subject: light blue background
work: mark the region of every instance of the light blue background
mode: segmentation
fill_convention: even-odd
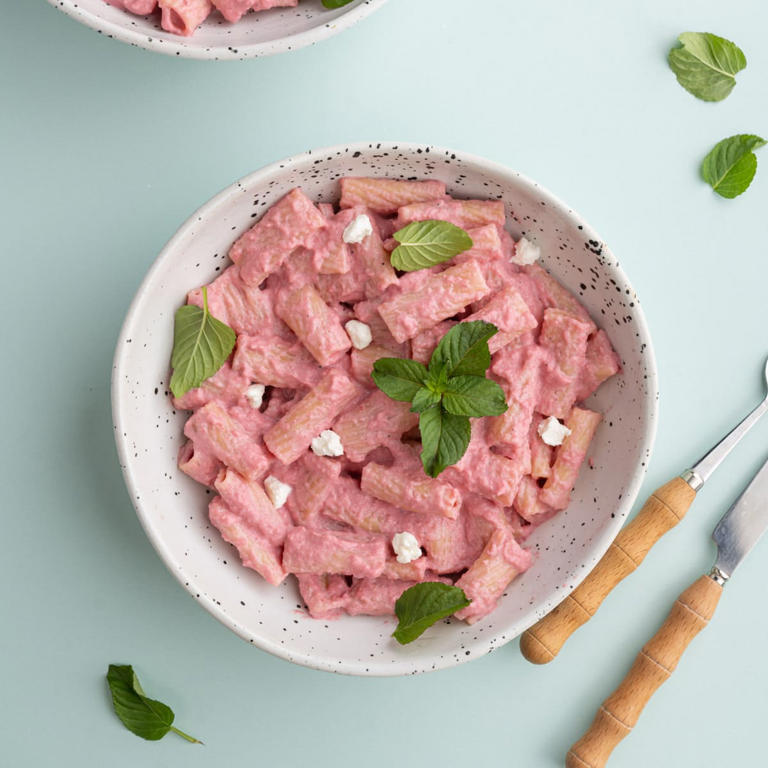
[[[241,175],[286,155],[329,144],[372,138],[426,142],[477,153],[522,171],[550,188],[586,217],[614,249],[642,299],[655,341],[663,397],[657,445],[644,494],[684,468],[761,398],[760,368],[767,350],[768,149],[752,188],[739,200],[722,201],[697,179],[697,163],[717,140],[740,131],[768,134],[768,6],[759,0],[587,0],[583,2],[502,0],[393,0],[359,26],[314,48],[262,60],[221,64],[173,59],[120,44],[80,26],[40,0],[4,0],[0,28],[2,315],[2,478],[4,505],[0,560],[3,618],[0,634],[0,764],[14,768],[57,766],[371,766],[558,766],[679,592],[711,565],[710,528],[768,453],[768,423],[760,424],[703,491],[688,519],[657,546],[638,573],[618,589],[552,665],[536,669],[521,658],[516,643],[459,668],[408,679],[349,679],[292,666],[249,647],[202,610],[169,575],[143,534],[122,483],[112,439],[108,385],[114,341],[133,293],[160,248],[192,210]],[[764,764],[768,697],[768,546],[765,540],[730,583],[714,622],[693,644],[671,681],[653,699],[634,734],[618,748],[612,765],[630,767]],[[738,41],[750,60],[731,97],[716,106],[697,101],[678,86],[664,58],[679,31],[710,30]],[[178,725],[207,742],[199,748],[172,737],[150,744],[125,731],[111,712],[103,676],[109,662],[132,662],[150,693],[174,706]]]

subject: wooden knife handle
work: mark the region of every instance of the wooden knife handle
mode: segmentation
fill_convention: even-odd
[[[653,694],[671,675],[690,642],[706,626],[713,615],[722,593],[722,586],[705,574],[681,594],[660,629],[638,654],[629,672],[614,693],[605,700],[599,709],[591,726],[581,739],[572,746],[566,757],[566,768],[603,768],[615,747],[634,727],[643,709]]]
[[[636,516],[619,534],[606,553],[580,586],[549,613],[523,634],[520,641],[520,648],[526,659],[537,664],[544,664],[554,659],[570,635],[593,616],[604,599],[616,585],[637,568],[653,545],[683,518],[697,494],[686,481],[678,476],[654,492]]]

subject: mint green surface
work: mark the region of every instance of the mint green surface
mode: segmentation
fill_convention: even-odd
[[[251,648],[206,613],[168,574],[139,527],[121,478],[111,434],[109,380],[114,341],[132,295],[158,251],[192,210],[239,176],[288,154],[333,143],[376,138],[434,143],[475,153],[518,169],[553,190],[589,220],[612,247],[641,297],[655,340],[662,391],[660,428],[645,493],[691,463],[763,396],[759,372],[768,349],[768,155],[762,155],[753,188],[736,201],[721,200],[697,176],[698,162],[717,141],[732,134],[768,132],[768,6],[758,0],[597,0],[545,2],[514,0],[393,0],[359,26],[316,47],[263,60],[222,64],[167,58],[101,37],[39,0],[8,0],[0,7],[0,237],[4,268],[2,354],[3,425],[0,458],[4,496],[0,557],[3,620],[0,632],[0,765],[11,768],[269,766],[336,768],[403,766],[557,766],[681,590],[711,565],[710,528],[768,453],[768,421],[759,425],[703,490],[688,518],[652,551],[642,569],[612,595],[594,620],[574,636],[555,663],[539,669],[521,659],[516,642],[457,669],[406,679],[355,679],[301,669]],[[768,539],[758,546],[729,584],[712,625],[695,641],[669,683],[657,694],[610,764],[624,768],[764,765],[768,701]],[[750,61],[729,98],[721,104],[700,103],[680,87],[665,63],[668,48],[685,29],[710,31],[738,42]],[[133,664],[148,694],[173,706],[179,727],[206,741],[197,747],[171,735],[157,743],[144,742],[122,728],[111,711],[104,675],[110,662]]]

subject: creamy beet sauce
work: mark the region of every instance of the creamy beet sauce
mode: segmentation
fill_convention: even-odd
[[[211,521],[238,550],[243,563],[276,585],[295,572],[311,615],[321,619],[348,614],[392,614],[396,597],[415,582],[441,580],[461,586],[473,603],[457,615],[472,623],[491,611],[510,582],[533,562],[523,543],[533,529],[565,508],[601,415],[576,405],[620,367],[606,334],[598,330],[579,301],[536,264],[516,265],[516,244],[504,228],[504,205],[497,201],[467,201],[450,199],[439,182],[343,179],[339,212],[327,204],[315,205],[298,189],[285,196],[230,248],[232,263],[207,289],[209,312],[236,330],[237,344],[232,357],[212,378],[175,401],[176,407],[195,411],[184,428],[188,442],[180,449],[179,468],[218,493],[209,509]],[[488,374],[503,388],[509,408],[503,416],[472,419],[472,439],[464,457],[433,480],[422,471],[417,415],[377,390],[369,372],[379,357],[411,357],[426,363],[438,341],[456,322],[483,318],[500,328],[491,341],[492,363]],[[466,228],[473,240],[473,249],[431,268],[398,275],[390,265],[391,234],[411,221],[438,218]],[[398,563],[391,543],[394,533],[413,533],[424,554],[409,563]],[[314,455],[310,441],[330,428],[340,436],[345,453],[339,457]],[[537,425],[552,415],[572,430],[560,446],[544,444]],[[355,350],[343,326],[350,318],[368,324],[373,340],[368,348]],[[373,232],[359,243],[344,243],[343,230],[360,215],[369,217]],[[263,487],[269,475],[292,487],[284,506],[276,510]],[[245,393],[253,383],[267,386],[263,406],[254,409]],[[202,305],[201,290],[191,291],[188,302]]]

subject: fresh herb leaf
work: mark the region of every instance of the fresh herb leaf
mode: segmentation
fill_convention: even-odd
[[[322,0],[323,6],[328,9],[334,9],[342,7],[354,1],[352,0]]]
[[[181,306],[175,314],[174,343],[171,361],[173,372],[170,384],[171,391],[175,397],[180,397],[215,374],[227,360],[236,342],[236,334],[229,326],[215,318],[209,313],[207,301],[207,289],[202,287],[203,308],[192,305]]]
[[[421,459],[426,474],[431,477],[437,477],[447,466],[455,464],[464,456],[470,441],[471,433],[469,417],[447,413],[439,404],[420,412],[419,425],[422,444]]]
[[[381,358],[374,363],[372,376],[378,387],[393,399],[412,403],[411,411],[420,414],[419,423],[422,444],[421,459],[426,475],[436,478],[446,467],[457,463],[466,452],[471,436],[469,417],[499,415],[507,410],[504,393],[497,383],[484,377],[491,362],[487,340],[499,331],[494,325],[481,321],[472,321],[455,325],[441,340],[432,355],[428,369],[418,361],[393,358]]]
[[[111,692],[114,709],[118,717],[128,730],[147,740],[159,740],[171,731],[192,743],[203,743],[173,726],[174,713],[167,705],[146,696],[131,665],[119,665],[109,664],[107,680]]]
[[[400,644],[406,644],[415,640],[427,629],[438,621],[451,615],[461,609],[468,606],[471,602],[461,588],[437,582],[422,582],[405,590],[395,603],[395,612],[399,621],[393,636]]]
[[[428,375],[426,367],[421,363],[415,360],[394,358],[381,358],[374,362],[372,377],[378,388],[394,400],[408,402],[412,401],[418,391],[427,381]]]
[[[732,136],[719,142],[705,157],[700,168],[702,177],[720,197],[733,198],[743,193],[750,185],[757,170],[757,159],[753,151],[765,145],[766,141],[759,136],[743,134]]]
[[[421,387],[413,397],[411,411],[417,413],[421,412],[440,403],[441,399],[441,392],[428,387]]]
[[[484,376],[490,364],[490,353],[487,341],[499,331],[493,324],[482,321],[471,321],[457,324],[448,331],[439,342],[430,359],[429,368],[431,373],[443,367],[448,377],[462,375]]]
[[[721,101],[729,95],[736,82],[735,75],[746,67],[746,57],[739,47],[727,39],[708,33],[684,32],[678,38],[681,46],[672,48],[668,55],[668,61],[680,84],[697,98],[707,101]]]
[[[442,394],[442,406],[450,414],[472,417],[497,416],[505,412],[508,408],[504,393],[498,383],[490,379],[478,376],[463,375],[450,378]]]
[[[433,266],[446,261],[458,254],[470,249],[473,245],[473,241],[466,231],[451,223],[439,220],[414,221],[392,235],[399,244],[391,254],[391,263],[394,268],[408,272]]]

